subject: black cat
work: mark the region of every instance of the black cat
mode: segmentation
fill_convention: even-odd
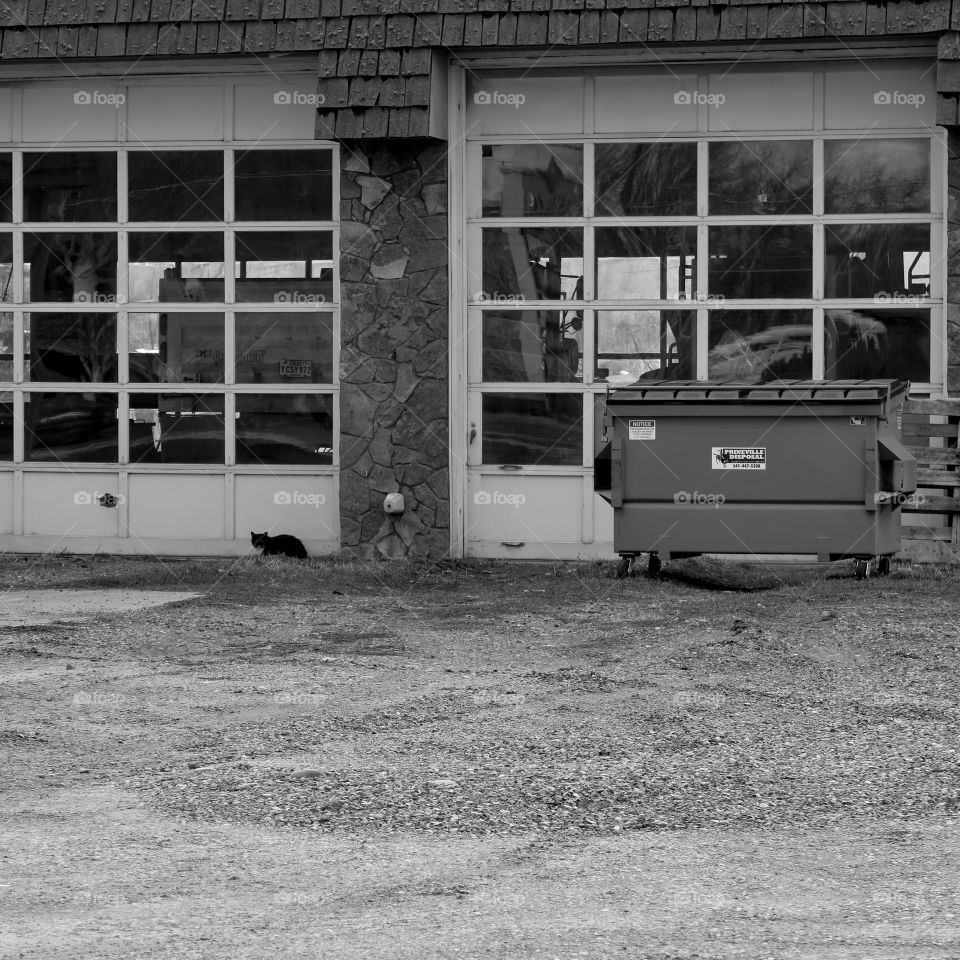
[[[295,536],[284,534],[276,536],[270,536],[266,532],[258,534],[251,532],[251,542],[254,548],[262,548],[262,556],[269,556],[280,555],[300,559],[306,559],[308,555],[303,543]]]

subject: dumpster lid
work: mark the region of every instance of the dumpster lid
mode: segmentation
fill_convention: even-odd
[[[839,402],[888,401],[909,390],[910,381],[887,379],[867,380],[783,380],[760,384],[748,384],[737,381],[678,381],[637,383],[610,390],[607,397],[608,403],[691,401],[706,402],[768,402],[772,401]]]

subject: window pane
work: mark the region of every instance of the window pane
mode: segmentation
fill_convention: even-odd
[[[116,302],[117,252],[117,238],[115,233],[46,233],[24,235],[25,276],[25,297],[29,302],[69,302],[91,304],[111,304]]]
[[[328,395],[252,395],[238,394],[236,398],[237,419],[236,424],[236,460],[238,464],[331,464],[333,449],[333,419],[332,398]]]
[[[280,304],[312,304],[329,302],[333,299],[332,277],[333,235],[327,231],[310,232],[237,232],[236,237],[236,302],[257,302],[268,301]]]
[[[812,143],[808,141],[733,141],[710,143],[709,148],[709,211],[711,215],[741,215],[746,216],[812,212]]]
[[[12,155],[8,153],[0,153],[0,221],[7,222],[12,221]]]
[[[129,219],[133,221],[165,221],[169,222],[222,220],[223,216],[223,153],[218,151],[165,151],[149,152],[131,151],[128,155]]]
[[[695,295],[696,272],[696,226],[684,227],[602,227],[595,230],[597,299],[690,299]]]
[[[71,152],[60,153],[25,153],[23,158],[24,180],[24,217],[26,221],[47,222],[110,221],[117,220],[117,160],[115,152]]]
[[[13,444],[14,407],[12,401],[12,395],[8,393],[0,393],[0,461],[12,461],[14,455]]]
[[[0,303],[13,303],[13,289],[12,285],[13,271],[13,257],[12,234],[0,233]]]
[[[597,311],[596,319],[597,364],[594,379],[608,382],[612,385],[630,383],[639,380],[695,379],[695,346],[696,315],[690,311],[620,310],[614,311]]]
[[[724,226],[709,228],[709,296],[730,299],[812,297],[812,226]]]
[[[147,233],[131,232],[128,239],[129,259],[129,302],[222,302],[224,297],[224,239],[221,233],[194,232],[190,233]]]
[[[24,316],[25,379],[35,381],[99,383],[117,381],[118,368],[116,315],[112,313],[45,313],[33,312]]]
[[[333,317],[328,313],[272,313],[236,314],[236,383],[329,383],[332,379]]]
[[[899,296],[927,297],[929,293],[930,277],[930,229],[928,225],[905,224],[859,224],[861,225],[825,226],[825,288],[827,297],[893,299]]]
[[[108,393],[25,393],[24,398],[24,417],[25,421],[24,456],[26,461],[101,462],[117,462],[118,450],[117,395]]]
[[[863,139],[861,140],[827,140],[824,144],[825,214],[858,212],[859,213],[929,212],[931,199],[930,184],[930,147],[928,139]]]
[[[596,190],[595,212],[597,216],[694,216],[697,212],[697,147],[695,143],[662,143],[658,144],[597,144],[595,148]]]
[[[483,261],[483,290],[480,297],[491,300],[539,300],[580,299],[583,295],[583,229],[519,228],[483,229],[482,251]]]
[[[482,315],[483,366],[482,379],[488,382],[569,382],[582,380],[583,323],[581,315],[574,311],[565,312],[528,310],[524,311],[484,311]]]
[[[512,394],[484,394],[482,401],[482,455],[484,464],[502,464],[583,466],[582,436],[583,402],[580,394]]]
[[[14,370],[14,319],[12,313],[0,313],[0,381],[8,383],[13,382]],[[2,395],[4,399],[8,399],[7,395]]]
[[[924,309],[858,310],[827,310],[825,316],[825,377],[840,379],[904,378],[916,382],[930,382],[931,338],[930,311]]]
[[[332,220],[332,181],[331,150],[253,150],[235,155],[236,219],[241,220]]]
[[[199,463],[224,464],[224,404],[222,395],[146,394],[132,394],[130,398],[130,463]]]
[[[483,145],[482,152],[483,217],[519,217],[583,216],[583,146],[525,144],[521,145]]]
[[[131,331],[130,350],[130,382],[211,383],[222,383],[224,378],[224,314],[178,313],[171,312],[156,314],[129,314]]]
[[[708,377],[712,380],[724,381],[733,380],[748,383],[764,383],[776,380],[809,379],[812,375],[812,315],[809,310],[761,311],[716,310],[709,313],[708,342]]]

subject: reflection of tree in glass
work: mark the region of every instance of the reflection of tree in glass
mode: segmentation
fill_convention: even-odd
[[[600,216],[696,215],[696,182],[697,152],[695,143],[660,143],[656,144],[598,144],[596,148],[596,214]]]
[[[709,214],[714,215],[760,215],[794,213],[810,213],[812,209],[812,144],[808,141],[738,141],[709,144]]]
[[[902,212],[930,212],[929,141],[917,139],[863,139],[858,141],[846,140],[827,140],[824,145],[825,213],[865,212],[889,213]]]

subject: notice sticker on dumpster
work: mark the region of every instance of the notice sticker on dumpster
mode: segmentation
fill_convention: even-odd
[[[753,447],[749,448],[721,447],[713,447],[712,452],[712,468],[716,470],[766,470],[766,448]]]
[[[656,437],[656,421],[645,419],[628,419],[628,440],[654,440]]]

